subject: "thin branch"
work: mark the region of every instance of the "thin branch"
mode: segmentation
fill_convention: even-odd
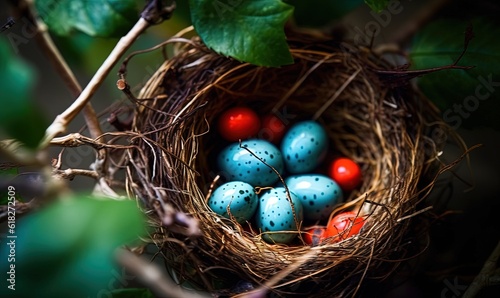
[[[54,175],[60,177],[61,179],[65,179],[72,180],[77,176],[84,176],[92,178],[97,180],[99,177],[99,175],[96,171],[79,169],[68,169],[64,170],[58,170],[54,171]]]
[[[49,144],[53,146],[70,147],[76,147],[85,145],[89,145],[97,150],[104,148],[125,149],[133,147],[133,145],[121,145],[104,142],[87,137],[84,136],[78,133],[72,133],[67,135],[55,138]],[[112,134],[110,132],[105,135]]]
[[[397,219],[396,222],[398,223],[404,220],[405,220],[409,219],[418,215],[426,212],[434,208],[431,206],[429,206],[427,207],[415,212],[412,214],[405,216],[402,217]]]
[[[55,136],[66,131],[67,126],[79,113],[89,101],[92,96],[100,86],[104,80],[118,61],[131,46],[140,35],[150,26],[158,23],[169,17],[175,8],[175,2],[168,6],[164,6],[161,0],[150,0],[143,12],[141,17],[130,31],[123,37],[119,41],[112,51],[94,75],[91,80],[72,105],[65,110],[62,114],[58,115],[50,126],[46,130],[44,138],[38,147],[45,148]]]
[[[303,255],[299,258],[293,263],[278,272],[270,278],[262,285],[258,288],[249,292],[248,292],[233,296],[235,298],[259,298],[266,297],[269,290],[292,272],[297,270],[298,268],[318,255],[318,253],[315,249],[311,249],[311,250]]]
[[[188,291],[184,290],[161,271],[154,265],[144,260],[144,259],[129,251],[124,249],[119,249],[116,254],[116,258],[121,265],[134,274],[149,288],[159,297],[173,297],[196,298],[203,298],[212,297],[207,295],[203,296],[193,291]]]
[[[10,17],[6,20],[8,21],[3,25],[2,25],[0,29],[0,33],[5,31],[11,28],[15,23],[14,19]]]
[[[62,114],[58,115],[52,124],[47,128],[44,139],[40,145],[41,148],[46,147],[55,136],[66,131],[67,126],[78,114],[89,101],[91,97],[99,87],[117,62],[130,47],[137,38],[149,27],[149,23],[141,18],[129,32],[126,36],[122,37],[118,43],[109,55],[88,84],[71,106],[66,109]]]
[[[0,140],[0,155],[8,156],[8,159],[17,164],[25,166],[29,165],[32,166],[43,166],[44,164],[40,162],[40,160],[34,156],[33,152],[28,149],[20,142],[16,140],[12,139]]]
[[[500,240],[497,245],[491,254],[486,261],[483,267],[472,283],[467,289],[462,298],[471,298],[476,297],[479,292],[484,288],[492,284],[492,281],[495,281],[495,276],[498,281],[498,276],[495,275],[499,273],[498,272],[497,264],[500,257]]]
[[[15,8],[19,15],[26,17],[29,22],[33,25],[36,30],[35,39],[39,47],[43,52],[46,57],[64,81],[69,89],[75,97],[80,96],[82,89],[74,74],[56,46],[48,32],[46,24],[38,17],[32,0],[20,0]],[[95,112],[90,102],[83,107],[83,115],[91,136],[92,138],[96,138],[102,135],[102,130]]]

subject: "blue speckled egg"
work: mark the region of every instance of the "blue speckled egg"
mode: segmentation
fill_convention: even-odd
[[[269,165],[275,168],[281,175],[284,170],[284,164],[282,155],[278,148],[269,142],[264,140],[256,139],[251,139],[242,142],[240,147],[240,143],[234,143],[225,148],[219,155],[218,160],[219,169],[222,171],[221,175],[232,181],[241,181],[246,182],[254,186],[264,187],[273,185],[280,177],[269,167],[258,159],[257,156]],[[247,150],[243,147],[248,148],[252,153]]]
[[[326,155],[328,144],[328,138],[325,130],[320,124],[314,121],[304,121],[298,123],[291,127],[284,137],[281,146],[281,150],[283,155],[286,168],[290,173],[294,174],[310,172],[316,168]]]
[[[208,201],[209,207],[216,213],[230,219],[228,212],[228,206],[230,214],[239,222],[241,223],[251,219],[256,210],[258,205],[258,197],[254,190],[253,186],[247,183],[239,181],[231,181],[233,182],[228,182],[220,186],[213,192]]]
[[[290,191],[297,195],[300,199],[303,206],[305,219],[316,220],[328,218],[333,209],[336,204],[341,202],[343,198],[343,193],[338,184],[327,176],[315,174],[305,174],[301,175],[291,176],[285,179],[285,182]]]
[[[262,194],[259,200],[259,203],[256,214],[256,225],[263,233],[263,239],[270,243],[288,243],[294,239],[297,235],[297,233],[267,233],[265,232],[286,231],[297,231],[297,227],[291,205],[287,198],[287,194],[285,188],[279,187],[267,191]],[[301,222],[303,219],[303,208],[300,199],[290,191],[290,195],[294,208],[297,222]]]

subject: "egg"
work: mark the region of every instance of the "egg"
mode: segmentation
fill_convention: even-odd
[[[251,219],[257,208],[258,204],[258,197],[254,190],[253,186],[247,183],[239,181],[232,181],[224,184],[215,189],[215,190],[211,195],[208,201],[209,207],[216,213],[228,218],[230,218],[228,211],[228,206],[230,214],[239,222],[242,223]]]
[[[283,137],[286,131],[286,126],[282,120],[277,116],[273,114],[268,114],[263,117],[261,121],[262,125],[261,131],[259,133],[259,138],[264,139],[273,143],[279,143]]]
[[[218,157],[218,164],[222,176],[231,181],[242,181],[250,184],[254,186],[264,187],[273,185],[280,177],[273,171],[272,167],[281,175],[284,170],[284,164],[282,155],[278,148],[269,142],[264,140],[256,139],[251,139],[242,142],[240,147],[239,143],[231,144],[221,151]],[[266,163],[265,165],[262,161]]]
[[[327,224],[326,230],[324,234],[324,238],[329,238],[336,242],[344,240],[359,233],[361,230],[366,220],[365,217],[353,211],[349,211],[338,214],[329,220]]]
[[[218,129],[221,136],[227,140],[232,141],[237,141],[240,139],[247,139],[257,134],[260,129],[261,125],[259,117],[256,112],[251,109],[246,107],[234,107],[227,110],[220,116],[218,123]]]
[[[294,239],[298,233],[292,233],[297,230],[297,222],[301,222],[303,219],[303,209],[301,201],[294,193],[290,192],[290,198],[293,204],[294,211],[292,211],[292,206],[288,200],[285,188],[281,187],[275,188],[265,192],[261,195],[256,213],[256,225],[263,233],[262,237],[266,242],[273,243],[288,243]],[[281,231],[293,231],[292,232],[278,233]],[[277,233],[265,233],[267,232],[279,232]]]
[[[343,192],[339,185],[333,180],[326,176],[317,174],[304,174],[300,175],[290,176],[285,179],[285,182],[290,191],[299,197],[303,206],[305,219],[314,220],[327,219],[333,210],[335,205],[343,200]]]
[[[312,246],[316,246],[318,245],[325,239],[326,229],[325,227],[314,227],[304,231],[302,234],[303,239],[305,243],[310,245]]]
[[[281,149],[286,167],[287,171],[293,174],[304,173],[312,171],[319,165],[326,155],[328,144],[328,138],[326,132],[322,126],[315,121],[305,121],[294,124],[285,135],[281,144]]]
[[[360,183],[362,179],[361,169],[357,163],[351,159],[343,157],[344,158],[338,158],[333,161],[330,167],[330,177],[336,181],[340,186],[343,190],[348,191],[354,190]]]

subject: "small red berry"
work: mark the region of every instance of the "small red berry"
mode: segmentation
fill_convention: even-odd
[[[302,235],[303,235],[304,242],[310,245],[315,246],[322,242],[325,238],[326,229],[322,227],[315,227],[305,231]]]
[[[285,124],[276,116],[272,114],[267,114],[262,119],[262,127],[259,133],[259,137],[273,143],[276,143],[280,142],[284,135],[286,130]]]
[[[249,108],[245,107],[235,107],[227,110],[220,116],[218,123],[218,129],[221,136],[225,139],[229,141],[237,141],[241,139],[244,140],[256,135],[260,129],[260,120],[258,116],[254,111]]]
[[[355,212],[350,211],[348,212],[344,212],[337,215],[330,220],[327,225],[325,235],[324,233],[324,238],[333,238],[335,242],[341,241],[359,233],[364,224],[365,220],[362,216],[360,216]]]
[[[358,186],[361,181],[361,172],[360,168],[357,163],[352,160],[348,158],[339,158],[334,160],[330,167],[330,177],[345,191],[350,191],[354,189]]]

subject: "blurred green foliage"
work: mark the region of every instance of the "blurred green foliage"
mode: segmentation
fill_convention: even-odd
[[[458,64],[465,66],[475,66],[469,70],[447,70],[429,74],[418,79],[418,85],[427,96],[442,110],[444,120],[454,127],[488,126],[500,130],[500,121],[498,121],[498,112],[500,108],[500,40],[491,37],[500,35],[500,22],[490,18],[475,18],[471,22],[475,37],[471,40],[467,51]],[[431,23],[418,32],[414,39],[410,54],[413,68],[421,69],[452,64],[460,55],[464,48],[465,31],[468,23],[461,19],[440,19]]]
[[[146,233],[144,215],[137,207],[135,201],[129,200],[123,201],[82,196],[71,198],[65,198],[25,217],[17,220],[14,235],[18,236],[15,240],[15,260],[8,263],[9,245],[1,245],[0,255],[6,256],[0,259],[0,269],[3,273],[9,271],[10,265],[15,264],[16,280],[16,291],[12,291],[7,288],[6,279],[2,279],[0,291],[3,297],[53,297],[94,297],[111,291],[110,285],[120,284],[121,271],[116,268],[113,259],[113,253],[119,246],[130,243]]]
[[[31,66],[26,63],[12,52],[12,48],[4,41],[0,39],[0,78],[0,89],[2,93],[0,97],[0,130],[7,134],[8,136],[19,140],[29,147],[33,148],[37,146],[43,135],[46,127],[46,122],[40,114],[32,99],[35,77],[35,73]]]

